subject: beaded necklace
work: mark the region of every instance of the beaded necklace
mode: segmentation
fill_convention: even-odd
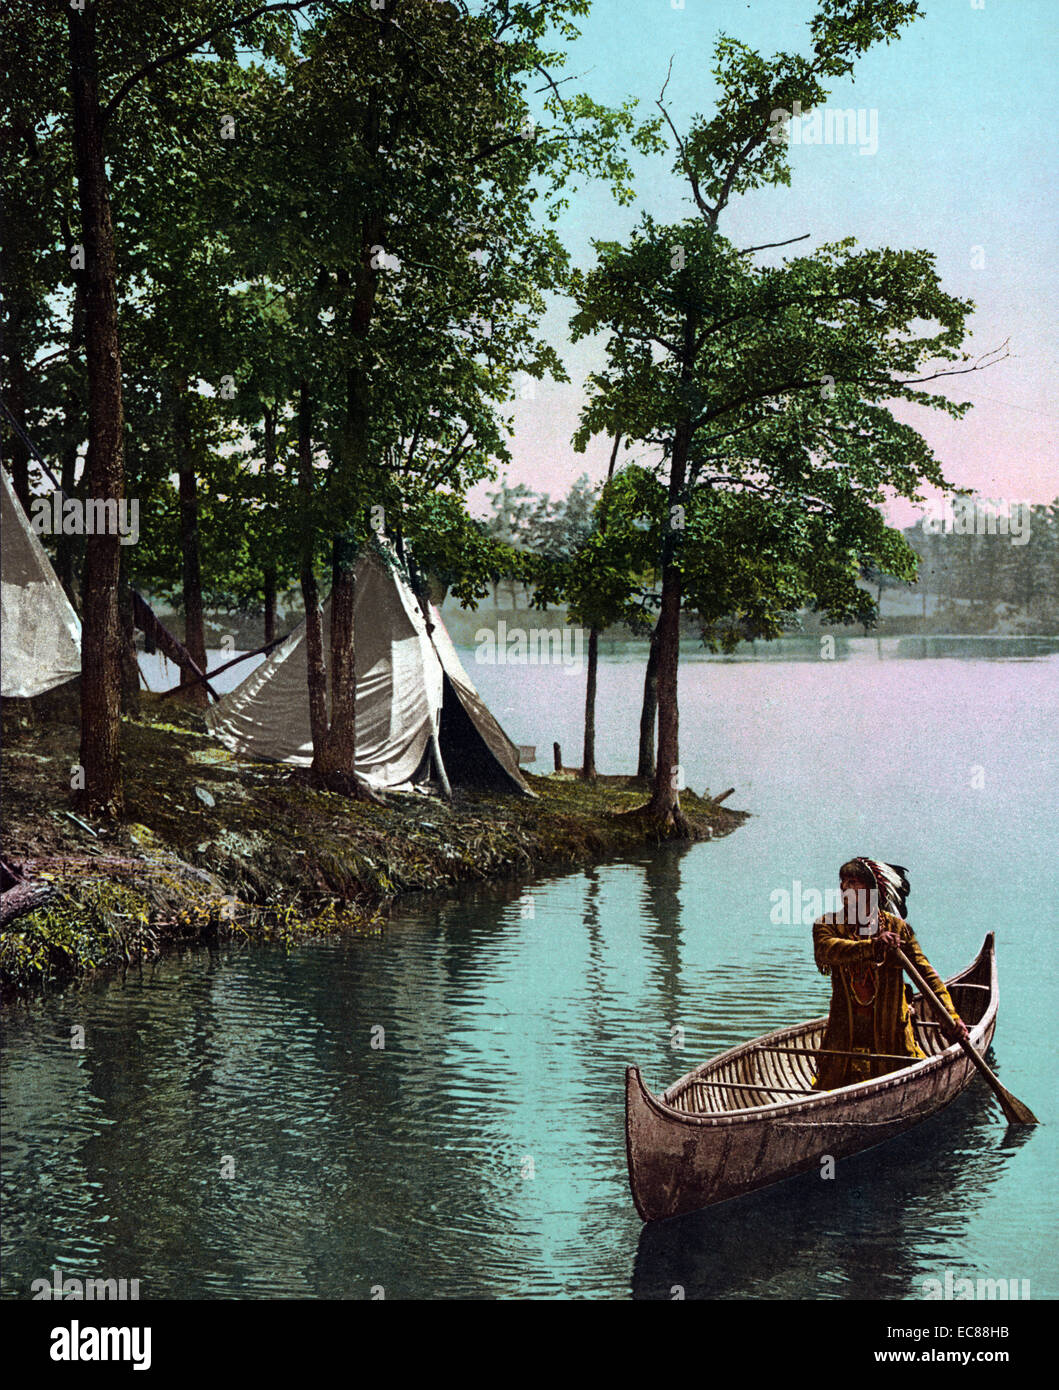
[[[849,968],[847,972],[850,990],[854,1001],[859,1007],[866,1008],[873,1004],[877,996],[879,979],[877,963],[873,960],[857,969]],[[862,997],[867,991],[870,985],[871,992],[869,997]]]
[[[851,968],[849,972],[849,985],[854,1000],[860,1007],[867,1007],[874,1003],[878,989],[878,970],[872,962],[855,973]],[[861,998],[861,989],[866,989],[869,982],[871,986],[870,998]]]

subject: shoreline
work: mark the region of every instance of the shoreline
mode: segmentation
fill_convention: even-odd
[[[302,773],[285,765],[240,762],[203,732],[201,717],[175,703],[144,695],[141,718],[123,720],[125,820],[91,823],[70,810],[69,769],[77,759],[78,727],[70,701],[4,703],[4,859],[27,878],[50,889],[49,901],[7,924],[0,938],[0,1004],[6,1007],[82,981],[194,947],[230,941],[299,943],[346,932],[380,932],[396,900],[417,893],[445,893],[466,884],[519,880],[546,868],[581,867],[666,841],[644,820],[622,814],[642,804],[646,793],[629,778],[602,777],[595,785],[565,776],[525,774],[537,800],[455,788],[452,803],[414,793],[387,793],[384,808],[311,787]],[[749,816],[684,790],[680,800],[696,841],[718,838],[737,829]]]

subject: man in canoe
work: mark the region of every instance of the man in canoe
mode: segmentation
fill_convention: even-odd
[[[953,1036],[968,1037],[969,1029],[958,1016],[948,991],[922,951],[904,915],[909,886],[904,868],[858,857],[839,869],[843,911],[818,918],[813,927],[814,953],[819,970],[832,978],[832,999],[822,1050],[863,1056],[821,1056],[815,1089],[830,1090],[885,1074],[906,1064],[899,1060],[872,1060],[871,1053],[917,1061],[925,1056],[915,1040],[902,967],[890,949],[899,945],[931,986],[952,1018]]]

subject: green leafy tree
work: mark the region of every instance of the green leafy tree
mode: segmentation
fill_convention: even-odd
[[[760,267],[719,233],[718,221],[734,195],[763,185],[789,182],[789,171],[773,114],[798,100],[809,111],[826,96],[823,81],[849,73],[856,58],[874,43],[891,40],[919,12],[914,0],[824,0],[810,26],[813,57],[781,54],[767,61],[733,39],[721,38],[717,51],[721,94],[715,116],[694,121],[686,139],[669,123],[677,147],[676,170],[686,179],[695,214],[665,227],[645,215],[628,245],[598,241],[596,267],[575,277],[574,337],[607,333],[607,365],[592,378],[578,442],[595,433],[623,431],[635,442],[658,449],[666,496],[665,528],[659,555],[658,760],[648,815],[681,831],[677,685],[681,610],[686,602],[702,614],[708,632],[732,609],[734,595],[696,587],[696,575],[718,572],[697,562],[696,549],[731,536],[742,551],[770,535],[759,514],[763,505],[788,529],[805,517],[806,538],[843,558],[845,581],[829,568],[830,589],[817,597],[830,612],[864,613],[857,581],[865,561],[910,578],[913,557],[897,533],[887,533],[876,510],[892,493],[916,499],[924,481],[945,487],[940,465],[919,433],[895,419],[890,404],[899,399],[959,416],[966,408],[921,388],[935,376],[977,367],[961,352],[970,304],[943,293],[928,251],[858,250],[849,239],[788,260],[780,267]],[[741,555],[742,596],[771,575],[782,580],[785,536],[798,554],[801,537],[782,529],[773,532],[774,567]],[[781,584],[778,600],[750,604],[763,621],[785,608],[800,586]],[[753,494],[759,503],[728,501],[723,494]],[[716,494],[704,509],[701,494]]]
[[[651,129],[636,131],[629,110],[608,111],[582,96],[563,97],[549,74],[563,59],[547,47],[550,31],[571,38],[570,16],[585,12],[581,0],[528,7],[487,4],[474,14],[423,0],[406,0],[399,10],[329,9],[286,58],[284,102],[246,107],[247,198],[263,185],[274,194],[247,259],[246,281],[283,302],[292,333],[287,399],[296,394],[301,433],[299,483],[307,551],[302,568],[314,729],[314,772],[329,783],[354,787],[355,709],[352,561],[380,512],[391,535],[425,534],[441,493],[453,500],[505,457],[501,424],[519,376],[562,375],[558,357],[537,335],[546,292],[562,285],[566,258],[551,225],[578,174],[600,173],[625,197],[629,169],[617,146],[626,137],[648,144]],[[325,664],[312,559],[331,546],[331,637]],[[531,118],[527,89],[543,72],[550,87],[539,124]],[[321,697],[329,680],[329,713]]]
[[[119,5],[93,0],[77,6],[44,6],[20,0],[4,10],[2,36],[12,75],[4,90],[19,118],[22,141],[31,147],[33,138],[58,151],[66,140],[77,190],[77,216],[72,221],[67,256],[80,272],[77,287],[84,342],[88,440],[83,486],[87,495],[107,505],[125,497],[125,427],[115,221],[120,225],[125,209],[114,212],[110,174],[119,151],[155,118],[149,101],[159,93],[162,78],[210,47],[219,59],[235,60],[233,33],[268,45],[280,13],[302,6],[261,3],[248,10],[208,0]],[[88,812],[120,812],[122,801],[119,736],[123,651],[128,648],[119,613],[120,538],[106,533],[86,537],[83,585],[81,749],[84,785],[77,800]]]

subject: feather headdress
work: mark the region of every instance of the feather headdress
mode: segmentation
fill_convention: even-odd
[[[865,866],[874,880],[878,891],[879,910],[903,919],[906,918],[907,904],[910,888],[906,868],[902,866],[860,857],[857,862]]]

